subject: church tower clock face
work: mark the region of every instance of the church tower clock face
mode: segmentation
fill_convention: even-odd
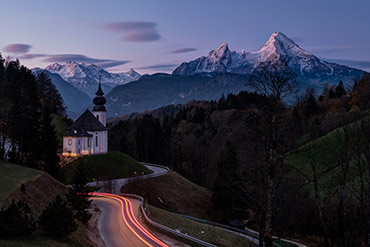
[[[72,145],[72,139],[68,139],[68,145]]]

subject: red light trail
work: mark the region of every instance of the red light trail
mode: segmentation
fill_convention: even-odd
[[[91,194],[91,195],[109,198],[113,199],[119,202],[121,206],[121,217],[124,222],[128,227],[133,234],[142,242],[147,246],[152,247],[170,247],[166,244],[160,240],[151,233],[139,222],[135,216],[132,204],[130,200],[122,196],[106,193],[101,193],[95,192]]]

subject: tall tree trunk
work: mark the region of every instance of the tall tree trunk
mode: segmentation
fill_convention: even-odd
[[[267,182],[266,199],[266,203],[265,220],[264,239],[264,246],[267,247],[272,247],[272,234],[273,228],[272,224],[273,210],[273,182],[270,170],[269,173],[267,177]]]

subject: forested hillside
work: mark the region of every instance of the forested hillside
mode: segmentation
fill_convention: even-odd
[[[368,115],[370,92],[370,79],[366,77],[345,89],[342,82],[333,87],[325,87],[321,93],[310,89],[292,105],[284,105],[271,94],[262,94],[242,92],[237,95],[229,95],[217,101],[196,101],[172,108],[173,112],[166,114],[165,110],[161,109],[141,115],[137,114],[115,123],[110,127],[110,148],[125,152],[140,160],[166,165],[198,184],[213,189],[213,201],[215,206],[208,213],[221,222],[227,222],[232,219],[247,220],[248,225],[268,234],[277,234],[298,235],[307,239],[313,238],[318,246],[358,244],[364,240],[360,237],[368,226],[359,225],[361,217],[367,217],[365,208],[370,208],[370,200],[356,195],[365,195],[362,187],[370,188],[369,178],[370,166],[362,165],[364,176],[357,177],[359,165],[346,170],[345,164],[354,160],[362,161],[363,150],[368,147],[365,140],[348,150],[360,150],[343,155],[344,150],[338,151],[338,143],[345,143],[344,148],[357,142],[344,139],[342,131],[356,140],[361,129],[370,129],[370,121],[364,121]],[[346,129],[335,130],[361,119],[361,126],[356,128],[356,135]],[[320,140],[329,133],[330,141],[315,149],[312,145]],[[301,158],[310,153],[319,150],[320,160]],[[319,167],[315,174],[310,170],[314,161]],[[324,161],[329,157],[337,157],[329,164]],[[322,186],[321,194],[315,194],[317,186]],[[336,178],[331,180],[326,177]]]

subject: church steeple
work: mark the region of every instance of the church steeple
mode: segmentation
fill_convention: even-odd
[[[93,112],[94,116],[105,126],[106,126],[106,110],[105,106],[106,100],[104,96],[103,97],[104,93],[101,88],[101,77],[99,74],[99,84],[98,89],[96,93],[96,96],[93,100],[94,105]]]
[[[93,102],[95,105],[93,109],[93,111],[106,111],[105,106],[106,100],[104,96],[103,97],[104,93],[101,88],[101,77],[99,74],[99,84],[97,92],[96,91],[96,96],[93,100]]]

